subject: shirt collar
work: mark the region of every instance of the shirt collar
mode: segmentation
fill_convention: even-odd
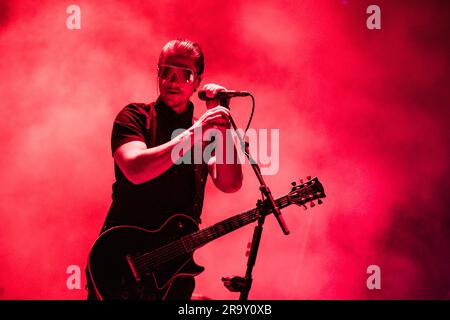
[[[192,122],[194,107],[193,103],[190,101],[188,101],[188,106],[186,111],[180,114],[177,113],[169,107],[162,101],[160,97],[158,97],[158,98],[155,105],[155,109],[158,115],[159,115],[163,117],[168,120],[179,122],[187,123],[191,123]]]

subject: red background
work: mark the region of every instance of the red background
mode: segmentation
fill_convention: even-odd
[[[203,83],[216,82],[228,88],[252,91],[257,100],[252,128],[280,128],[280,169],[277,175],[265,177],[276,197],[286,194],[292,180],[308,175],[319,176],[328,196],[323,205],[304,212],[301,208],[290,207],[282,211],[292,234],[284,237],[273,216],[267,219],[250,295],[251,299],[339,299],[450,298],[450,236],[448,164],[449,160],[449,94],[448,5],[441,1],[132,1],[18,1],[0,2],[1,140],[0,173],[0,299],[84,299],[85,290],[67,290],[68,265],[79,265],[83,271],[89,249],[98,234],[109,206],[113,179],[113,160],[110,153],[110,134],[114,117],[128,102],[150,102],[156,98],[156,62],[162,46],[170,39],[184,37],[200,42],[206,57],[206,71]],[[207,268],[197,279],[197,292],[214,299],[237,299],[237,294],[226,291],[220,280],[222,276],[243,275],[246,261],[245,252],[253,228],[249,226],[207,245],[196,253],[196,261]],[[247,164],[243,188],[236,194],[223,194],[208,182],[203,217],[203,227],[253,207],[258,197],[257,182]],[[234,99],[231,109],[239,126],[244,128],[250,111],[250,100]],[[81,7],[81,30],[68,30],[66,7],[75,3]],[[368,30],[366,9],[372,3],[381,7],[381,30]],[[381,290],[367,290],[367,267],[373,263],[381,268]],[[204,104],[194,97],[197,116],[205,111]]]

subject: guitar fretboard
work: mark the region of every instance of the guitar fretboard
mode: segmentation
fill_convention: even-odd
[[[260,208],[255,208],[246,212],[236,215],[209,227],[195,232],[180,239],[184,247],[186,252],[192,252],[197,249],[216,239],[242,227],[257,220],[263,213],[267,214],[271,214],[273,210],[269,208],[268,200],[266,200]],[[285,196],[275,200],[277,207],[284,208],[290,204],[289,196]]]
[[[150,252],[145,253],[136,258],[137,267],[160,265],[181,255],[192,252],[199,248],[216,239],[242,227],[255,221],[263,215],[267,215],[273,213],[267,198],[264,202],[260,202],[257,207],[245,212],[231,217],[204,229],[192,233]],[[298,205],[303,205],[308,202],[325,197],[324,190],[317,177],[304,184],[297,186],[288,194],[275,200],[276,206],[281,209],[294,203]]]

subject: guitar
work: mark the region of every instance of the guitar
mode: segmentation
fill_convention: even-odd
[[[180,214],[172,216],[158,230],[148,230],[134,226],[116,226],[102,233],[94,243],[88,257],[87,268],[97,299],[111,299],[118,300],[127,299],[164,300],[175,278],[188,275],[193,276],[200,274],[204,269],[193,261],[193,252],[197,249],[216,239],[255,221],[263,215],[267,215],[273,213],[266,199],[253,209],[229,218],[204,229],[199,230],[197,225],[191,217]],[[318,204],[322,203],[321,198],[325,197],[324,189],[317,177],[312,179],[308,176],[308,181],[297,185],[293,182],[293,187],[287,195],[275,200],[276,204],[280,209],[293,204],[306,207],[305,203],[310,203],[312,208],[315,205],[313,201],[318,199]]]

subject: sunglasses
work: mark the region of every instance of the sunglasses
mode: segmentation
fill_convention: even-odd
[[[168,80],[172,79],[174,73],[175,75],[176,73],[176,80],[181,83],[192,83],[194,80],[195,76],[194,72],[190,69],[188,68],[170,65],[160,65],[158,71],[158,77],[164,80]]]

